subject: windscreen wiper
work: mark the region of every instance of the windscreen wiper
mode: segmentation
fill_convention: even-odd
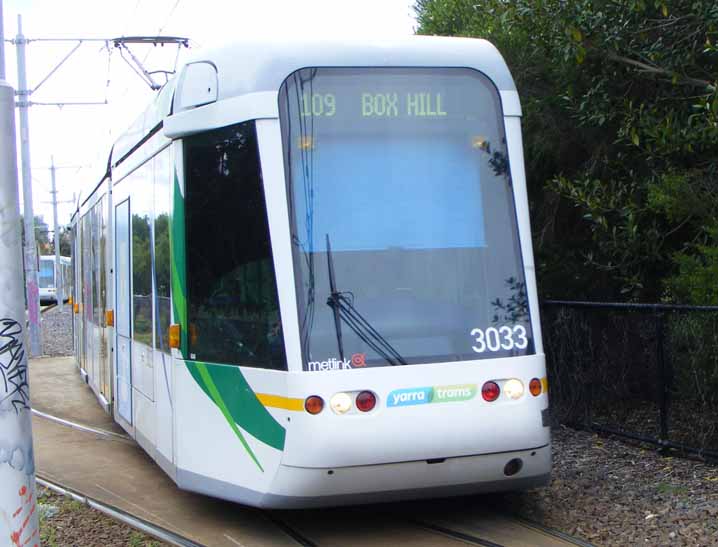
[[[332,304],[335,296],[339,294],[336,290],[333,262],[333,258],[331,252],[330,242],[328,233],[326,236],[327,258],[330,291],[330,296],[328,302],[327,302],[333,310],[336,335],[340,359],[344,362],[344,355],[342,338],[340,314],[339,307]]]
[[[334,274],[332,253],[328,233],[326,237],[327,255],[329,273],[330,295],[326,302],[333,310],[340,356],[343,361],[343,350],[340,318],[348,325],[356,335],[392,366],[409,364],[398,352],[358,311],[349,297],[344,293],[337,291]]]

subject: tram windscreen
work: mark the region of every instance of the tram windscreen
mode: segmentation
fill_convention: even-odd
[[[293,73],[280,89],[280,109],[304,369],[311,371],[393,365],[446,362],[524,355],[534,352],[527,297],[500,100],[497,90],[484,74],[465,68],[306,68]]]
[[[54,288],[55,285],[54,280],[54,261],[50,260],[40,259],[39,284],[39,288]]]

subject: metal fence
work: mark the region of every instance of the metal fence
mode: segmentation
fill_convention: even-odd
[[[682,306],[654,304],[628,304],[563,301],[543,301],[542,306],[542,323],[550,385],[552,416],[561,423],[619,435],[656,445],[665,450],[672,449],[701,456],[707,459],[718,460],[718,306]]]

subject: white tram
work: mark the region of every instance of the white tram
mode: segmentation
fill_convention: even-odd
[[[76,349],[80,369],[104,406],[181,488],[261,507],[304,507],[530,488],[547,483],[550,471],[548,401],[529,223],[520,123],[521,108],[513,80],[499,52],[485,40],[409,37],[392,41],[237,44],[195,55],[113,147],[105,174],[74,215]]]
[[[59,267],[55,267],[55,255],[40,255],[39,260],[39,297],[42,304],[57,302],[57,289],[60,284],[62,289],[63,301],[67,301],[72,292],[72,267],[70,257],[61,256]]]

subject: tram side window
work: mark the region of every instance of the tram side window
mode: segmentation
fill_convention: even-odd
[[[283,370],[287,369],[279,309],[261,170],[254,122],[246,122],[188,138],[185,142],[187,264],[189,339],[190,359]]]
[[[133,179],[132,184],[138,190],[132,194],[132,202],[133,208],[131,221],[132,237],[132,297],[134,317],[133,326],[133,339],[137,341],[152,347],[152,281],[151,258],[151,228],[152,206],[152,192],[146,189],[152,188],[152,165],[149,161],[145,166],[141,167],[132,175]]]
[[[170,207],[170,181],[171,173],[170,166],[169,149],[165,149],[154,159],[154,209],[155,215],[154,222],[155,284],[157,293],[156,304],[158,317],[155,323],[155,348],[169,354],[168,330],[170,323],[170,285],[171,281],[170,270],[169,217]]]

